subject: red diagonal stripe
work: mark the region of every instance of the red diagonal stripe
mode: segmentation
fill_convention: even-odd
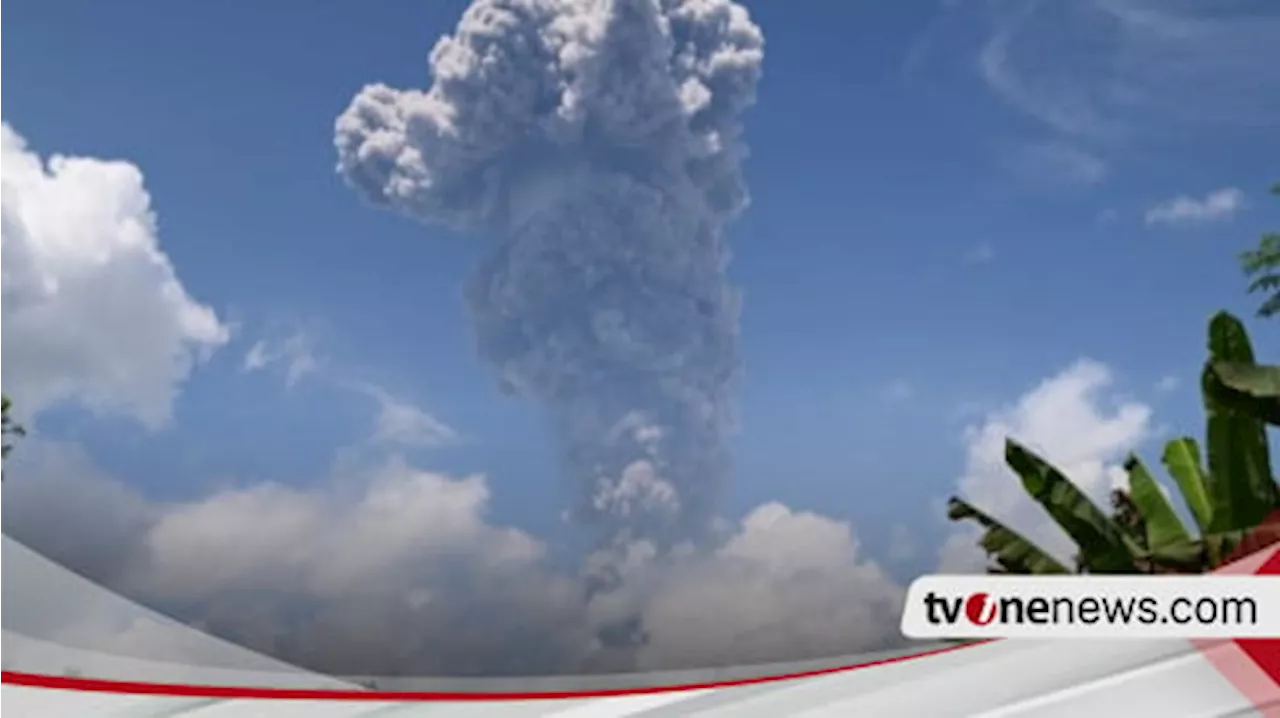
[[[1246,655],[1250,657],[1275,684],[1280,685],[1280,639],[1242,639],[1237,642]],[[1275,550],[1256,572],[1260,575],[1280,575],[1280,550]]]
[[[1280,680],[1276,677],[1280,666],[1280,642],[1272,639],[1253,639],[1249,640],[1192,640],[1206,658],[1237,690],[1254,704],[1264,718],[1280,718]],[[1216,573],[1231,575],[1265,574],[1273,575],[1280,571],[1280,547],[1272,546],[1218,569]]]

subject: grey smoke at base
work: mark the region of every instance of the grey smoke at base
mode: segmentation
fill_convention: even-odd
[[[729,463],[723,437],[732,424],[731,392],[738,373],[738,295],[727,283],[724,227],[746,204],[738,114],[752,103],[761,68],[763,37],[743,8],[727,0],[478,0],[467,9],[454,35],[441,39],[429,57],[433,83],[426,92],[370,85],[357,94],[335,125],[340,172],[365,200],[420,220],[498,240],[499,246],[468,284],[467,299],[481,356],[495,368],[502,389],[543,405],[558,432],[568,473],[577,487],[574,514],[606,546],[644,538],[666,547],[706,535]]]

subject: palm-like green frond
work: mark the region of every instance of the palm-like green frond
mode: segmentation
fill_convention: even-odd
[[[1138,457],[1130,455],[1125,464],[1129,482],[1129,494],[1141,517],[1145,533],[1145,545],[1150,551],[1157,552],[1192,543],[1192,538],[1185,528],[1155,479]]]
[[[1065,566],[1020,534],[968,503],[953,496],[948,503],[948,518],[954,521],[973,520],[985,528],[979,544],[998,565],[1002,572],[1017,574],[1054,574],[1071,573]]]
[[[1073,539],[1080,550],[1082,568],[1095,573],[1122,573],[1136,571],[1135,554],[1139,549],[1121,527],[1115,522],[1060,471],[1012,439],[1006,441],[1006,463],[1019,475],[1028,494],[1041,505],[1055,522]]]

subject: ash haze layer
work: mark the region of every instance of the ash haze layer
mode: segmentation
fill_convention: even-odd
[[[454,34],[440,40],[430,55],[431,84],[426,91],[370,85],[359,92],[335,125],[340,174],[372,204],[494,241],[497,248],[469,280],[466,296],[480,353],[494,367],[503,390],[542,404],[554,422],[576,493],[576,514],[608,546],[639,539],[663,545],[701,537],[711,527],[717,490],[729,473],[724,434],[732,427],[731,393],[739,372],[739,295],[727,282],[725,227],[746,205],[740,115],[754,100],[763,57],[763,36],[742,7],[727,0],[478,0],[467,9]]]

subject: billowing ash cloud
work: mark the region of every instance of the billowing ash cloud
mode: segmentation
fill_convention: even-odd
[[[544,404],[559,430],[569,471],[581,488],[577,511],[607,539],[649,538],[664,542],[696,536],[708,526],[717,487],[728,470],[723,436],[732,423],[730,392],[738,371],[739,297],[726,281],[725,226],[748,201],[741,170],[740,113],[753,102],[762,62],[763,37],[743,8],[727,0],[476,0],[465,13],[454,35],[442,39],[430,54],[431,85],[427,91],[365,86],[335,124],[340,172],[364,199],[415,218],[498,240],[496,251],[475,273],[466,292],[481,355],[495,366],[503,390]]]

